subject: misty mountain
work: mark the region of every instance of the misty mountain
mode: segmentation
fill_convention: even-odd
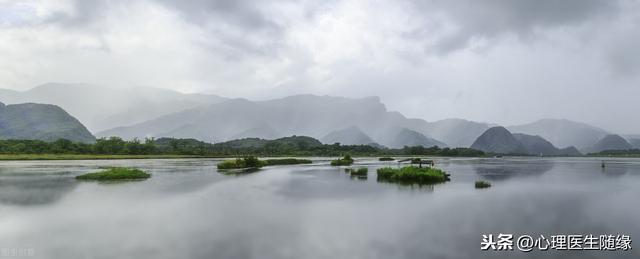
[[[487,152],[501,154],[526,154],[527,151],[523,144],[510,133],[506,128],[499,126],[490,128],[480,135],[471,146],[471,148]]]
[[[543,138],[539,136],[528,135],[519,133],[513,133],[513,135],[525,148],[527,154],[532,155],[557,156],[564,155],[577,156],[582,154],[573,146],[562,149],[559,149],[550,142]]]
[[[53,141],[62,138],[78,142],[90,143],[95,142],[95,137],[75,118],[59,107],[54,105],[30,103],[6,105],[0,102],[0,139],[25,139],[49,141]]]
[[[351,126],[359,128],[364,134],[376,142],[387,142],[396,137],[396,129],[405,127],[411,129],[422,128],[428,123],[422,120],[408,119],[396,112],[387,111],[385,107],[377,97],[354,99],[337,97],[306,95],[298,95],[278,99],[263,101],[251,101],[243,99],[234,99],[206,106],[191,109],[164,116],[128,127],[121,127],[98,133],[99,136],[120,136],[127,139],[146,136],[159,137],[167,136],[183,138],[194,138],[202,140],[219,142],[234,139],[239,132],[245,132],[252,129],[259,129],[270,128],[268,131],[277,135],[271,137],[281,137],[295,135],[303,135],[318,138],[322,138],[339,129],[344,129]],[[245,137],[262,137],[262,136],[247,136]]]
[[[231,137],[231,139],[257,138],[264,139],[276,139],[281,135],[266,122],[261,122],[254,127],[240,133]]]
[[[187,109],[219,102],[226,99],[214,95],[192,94],[185,94],[170,90],[156,88],[144,87],[121,89],[82,84],[71,84],[49,83],[22,92],[4,89],[0,89],[0,100],[8,104],[30,102],[51,104],[59,106],[78,118],[91,130],[95,132],[119,126],[124,126],[142,122],[164,115]]]
[[[640,149],[640,138],[629,138],[628,141],[634,148]]]
[[[428,122],[423,132],[427,135],[435,139],[445,142],[448,146],[455,147],[470,147],[477,138],[488,129],[491,125],[484,123],[475,122],[462,119],[447,119],[439,121]]]
[[[434,147],[432,146],[446,147],[446,144],[435,139],[429,138],[418,132],[405,128],[403,128],[398,131],[393,139],[391,139],[391,142],[381,142],[385,145],[391,148],[401,148],[405,146],[413,146]]]
[[[268,140],[256,138],[252,138],[238,139],[220,143],[215,144],[215,146],[220,147],[225,147],[234,149],[247,148],[263,148],[267,145],[277,146],[281,148],[287,149],[306,148],[322,146],[322,144],[319,140],[306,136],[297,136],[293,136],[285,137],[272,140]]]
[[[471,147],[472,148],[488,152],[500,154],[520,154],[533,155],[556,156],[577,156],[582,154],[573,146],[567,148],[559,149],[541,136],[518,133],[512,133],[504,127],[497,126],[489,129],[478,138]]]
[[[537,135],[549,141],[558,147],[574,146],[581,150],[587,149],[596,143],[601,138],[608,134],[605,130],[586,124],[567,120],[551,119],[543,119],[532,123],[522,125],[507,127],[512,132],[516,132],[531,135]]]
[[[633,146],[626,140],[620,136],[613,134],[609,134],[604,137],[594,144],[589,150],[590,153],[595,153],[607,150],[626,150],[633,149]]]
[[[322,138],[320,142],[327,144],[339,143],[343,145],[365,145],[370,144],[376,142],[372,139],[356,126],[352,126],[350,127],[334,131],[331,132]]]
[[[569,147],[563,148],[559,150],[559,155],[570,156],[579,156],[584,155],[575,147],[571,146]]]
[[[524,146],[527,154],[556,155],[559,150],[551,143],[543,138],[539,136],[535,136],[518,133],[511,134]]]

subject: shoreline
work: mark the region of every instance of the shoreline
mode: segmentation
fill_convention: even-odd
[[[0,161],[35,161],[58,160],[134,160],[157,159],[231,159],[239,157],[237,156],[210,156],[188,155],[101,155],[67,154],[0,154]],[[605,159],[610,158],[640,158],[640,156],[563,156],[549,156],[544,158],[601,158]],[[409,156],[403,155],[401,156],[392,156],[399,158],[422,157],[463,158],[494,158],[490,156],[441,156],[419,155]],[[288,155],[279,155],[277,156],[257,156],[264,158],[294,157],[307,158],[311,157],[328,158],[334,158],[338,156],[310,156]],[[518,158],[532,158],[538,156],[505,156],[505,158],[511,157]],[[356,156],[359,157],[375,158],[380,156],[376,155],[374,156]]]

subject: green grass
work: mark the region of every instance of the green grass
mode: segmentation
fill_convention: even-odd
[[[265,160],[266,164],[266,165],[270,166],[275,165],[286,165],[305,164],[311,164],[313,160],[303,159],[288,158],[284,158],[282,159],[269,159]]]
[[[166,159],[189,158],[205,158],[202,156],[173,155],[100,155],[86,154],[88,155],[80,154],[0,154],[0,161],[27,160],[106,160],[129,159]]]
[[[234,160],[226,160],[221,162],[217,164],[217,168],[220,169],[237,169],[256,168],[260,168],[267,165],[266,161],[259,160],[258,158],[251,156],[247,156],[242,158],[237,158]]]
[[[395,158],[391,157],[381,157],[380,156],[379,161],[395,161]]]
[[[129,168],[116,167],[114,168],[110,168],[102,171],[80,175],[75,177],[77,178],[75,179],[82,180],[110,181],[121,180],[131,180],[146,179],[150,177],[151,175],[139,169]]]
[[[347,166],[352,165],[354,161],[352,157],[349,155],[345,155],[345,156],[341,158],[336,160],[332,160],[331,163],[332,166]]]
[[[476,181],[475,184],[475,188],[478,189],[488,188],[492,186],[491,185],[489,182],[483,181]]]
[[[442,170],[428,167],[422,168],[410,166],[399,168],[389,168],[391,167],[380,168],[377,170],[377,174],[378,180],[391,182],[410,183],[426,184],[433,183],[438,183],[445,182],[450,180],[449,175]]]
[[[350,172],[351,175],[354,176],[367,176],[368,170],[368,168],[364,167],[356,169],[351,169]]]

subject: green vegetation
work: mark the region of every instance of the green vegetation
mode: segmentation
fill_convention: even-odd
[[[260,168],[267,165],[266,161],[259,160],[259,159],[253,156],[248,156],[241,158],[237,158],[234,160],[227,160],[220,162],[217,166],[218,169],[235,169],[256,168]]]
[[[489,182],[483,181],[476,181],[475,184],[475,188],[478,189],[488,188],[492,186],[491,185]]]
[[[122,180],[133,180],[146,179],[150,177],[151,175],[139,169],[129,168],[116,167],[114,168],[110,168],[99,172],[89,173],[82,175],[76,176],[76,179],[81,180],[111,181]]]
[[[110,156],[138,156],[133,158],[155,158],[159,156],[217,157],[264,156],[262,157],[279,156],[338,156],[342,154],[348,154],[362,156],[483,156],[484,152],[468,149],[453,149],[433,147],[429,148],[419,147],[405,147],[401,149],[389,149],[364,145],[343,145],[337,144],[325,145],[313,138],[301,136],[294,136],[273,140],[266,140],[254,138],[248,138],[213,144],[193,139],[183,139],[165,138],[155,139],[149,138],[142,141],[135,139],[129,141],[116,137],[98,139],[93,144],[77,142],[61,139],[51,142],[36,140],[0,140],[0,160],[4,154],[4,159],[106,159]]]
[[[598,153],[591,153],[587,155],[591,156],[595,156],[616,157],[640,157],[640,149],[631,149],[629,150],[608,150],[602,151]]]
[[[439,183],[449,181],[450,179],[448,174],[438,169],[426,167],[427,168],[422,168],[410,166],[399,168],[389,168],[391,167],[379,168],[377,171],[377,176],[379,181],[383,181],[405,183],[415,183],[422,184]]]
[[[218,169],[235,169],[256,168],[260,168],[264,166],[283,165],[306,164],[312,163],[312,161],[307,159],[298,159],[292,158],[278,159],[274,159],[260,160],[253,156],[246,156],[241,158],[237,158],[234,160],[227,160],[220,162],[217,166]]]
[[[0,139],[36,139],[44,141],[54,141],[57,139],[68,139],[72,141],[87,143],[94,143],[96,139],[80,122],[58,106],[47,104],[28,103],[5,105],[0,103]]]
[[[336,160],[332,160],[331,163],[332,166],[347,166],[352,165],[354,161],[352,157],[348,154],[343,157]]]
[[[311,164],[312,162],[311,160],[305,159],[285,158],[283,159],[268,159],[264,161],[266,161],[266,165],[270,166],[275,165],[286,165],[305,164]]]
[[[379,161],[395,161],[395,158],[391,157],[381,157],[380,156]]]
[[[350,172],[351,175],[354,176],[367,176],[368,172],[368,168],[364,167],[356,169],[351,169]]]
[[[80,154],[0,154],[0,161],[30,160],[106,160],[129,159],[169,159],[192,158],[202,158],[203,156],[174,155],[108,155],[90,154],[86,155]]]

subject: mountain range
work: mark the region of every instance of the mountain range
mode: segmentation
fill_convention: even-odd
[[[84,84],[73,84],[47,83],[25,91],[17,91],[5,89],[0,89],[0,100],[6,104],[31,103],[40,103],[57,105],[77,118],[89,129],[94,132],[105,130],[118,126],[131,125],[174,112],[222,101],[227,99],[215,95],[193,94],[185,94],[170,90],[147,87],[139,87],[123,89]]]
[[[561,147],[573,146],[581,150],[585,150],[591,148],[592,145],[605,136],[609,134],[607,131],[587,124],[561,119],[543,119],[527,124],[507,127],[512,132],[521,133],[531,135],[537,135],[549,141],[555,145]]]
[[[486,131],[472,144],[471,148],[491,153],[502,154],[516,154],[554,156],[571,156],[580,155],[580,153],[575,147],[571,146],[566,148],[560,149],[556,147],[550,142],[539,136],[535,135],[530,135],[519,133],[512,133],[504,127],[498,126],[490,128]]]
[[[605,136],[599,140],[591,147],[587,150],[591,153],[595,153],[607,150],[627,150],[635,148],[626,140],[622,137],[614,134],[610,134]]]
[[[160,137],[189,137],[207,141],[219,142],[233,139],[237,137],[238,132],[252,131],[253,137],[269,139],[294,135],[301,135],[314,137],[329,143],[338,142],[353,144],[377,143],[391,147],[410,143],[415,141],[440,145],[445,144],[429,137],[425,130],[428,124],[425,120],[408,119],[399,113],[388,111],[377,97],[354,99],[340,97],[305,95],[297,95],[278,99],[263,101],[251,101],[244,99],[234,99],[182,111],[130,126],[116,128],[96,134],[100,136],[120,136],[125,138]],[[409,134],[415,139],[408,140],[404,136]]]
[[[263,101],[252,101],[244,99],[229,99],[214,95],[194,94],[185,94],[173,91],[153,88],[133,88],[127,89],[109,88],[80,84],[66,84],[48,83],[23,92],[0,89],[0,101],[8,103],[33,102],[54,104],[73,114],[99,137],[119,136],[126,139],[150,137],[166,137],[193,138],[210,142],[219,142],[243,138],[274,139],[294,135],[309,136],[320,140],[324,143],[361,144],[379,145],[394,148],[410,145],[453,147],[469,147],[474,145],[482,135],[497,125],[460,119],[449,119],[431,122],[420,119],[408,118],[397,112],[389,111],[378,97],[354,98],[308,95],[298,95]],[[566,153],[578,149],[584,153],[600,149],[599,141],[612,133],[587,124],[559,119],[544,119],[527,124],[510,126],[503,129],[511,134],[502,143],[517,151],[548,154],[561,150]],[[640,146],[640,136],[627,136],[626,142],[633,147]],[[490,132],[489,137],[499,137],[499,132]],[[519,142],[523,147],[512,146]],[[627,147],[624,145],[614,145],[614,147]]]

